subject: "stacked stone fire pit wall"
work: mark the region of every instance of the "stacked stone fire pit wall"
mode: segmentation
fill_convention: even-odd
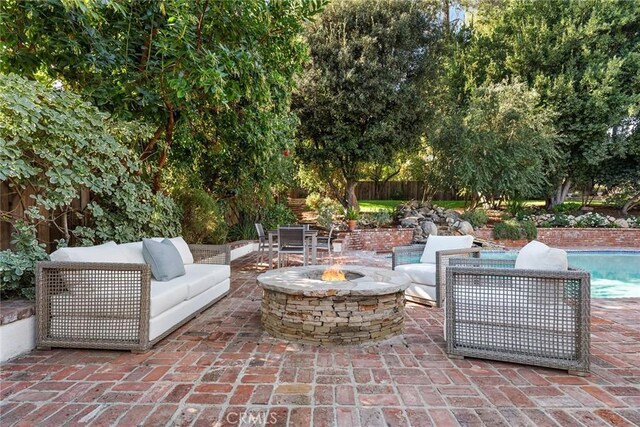
[[[315,297],[300,295],[292,295],[264,289],[262,300],[262,325],[271,335],[284,339],[319,344],[331,344],[335,345],[356,344],[379,341],[401,333],[404,325],[404,292],[397,292],[392,294],[372,296],[335,296]]]

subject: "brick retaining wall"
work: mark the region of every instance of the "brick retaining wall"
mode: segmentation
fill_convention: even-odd
[[[386,229],[357,229],[352,232],[341,233],[339,237],[342,241],[342,247],[343,251],[350,250],[365,250],[379,252],[391,252],[393,247],[407,245],[412,242],[413,234],[413,229]]]
[[[538,228],[537,240],[554,247],[567,248],[631,248],[640,249],[640,229],[581,228]],[[527,239],[515,240],[493,240],[493,229],[489,228],[484,228],[476,231],[476,237],[491,241],[509,248],[519,248],[523,246],[527,243]]]
[[[539,228],[537,240],[554,247],[569,248],[633,248],[640,249],[640,229],[580,228]],[[412,242],[413,233],[412,229],[358,229],[351,232],[341,233],[339,237],[342,242],[342,250],[366,250],[380,252],[390,252],[393,247],[407,245]],[[476,231],[476,237],[491,241],[508,248],[520,248],[526,244],[528,240],[493,240],[493,228],[483,228]]]

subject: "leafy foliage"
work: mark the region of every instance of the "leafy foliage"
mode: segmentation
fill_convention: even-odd
[[[356,206],[355,188],[363,167],[368,163],[389,164],[398,152],[416,148],[432,110],[425,95],[431,88],[430,83],[438,68],[438,54],[441,38],[435,2],[407,0],[357,0],[332,3],[321,15],[319,20],[309,26],[306,35],[310,48],[311,60],[305,69],[294,97],[294,109],[301,121],[296,153],[304,165],[314,171],[334,197],[345,207]]]
[[[208,193],[201,189],[184,189],[176,192],[174,198],[181,208],[183,213],[182,220],[182,235],[187,242],[194,243],[216,244],[223,243],[226,239],[228,231],[228,227],[223,214],[216,200]]]
[[[108,116],[85,102],[77,95],[68,91],[54,91],[39,83],[16,76],[0,74],[0,178],[7,181],[17,192],[30,191],[36,204],[26,212],[27,220],[32,224],[53,220],[41,212],[61,212],[63,228],[67,242],[73,234],[84,243],[93,243],[108,240],[123,242],[136,240],[143,236],[154,235],[179,235],[179,210],[171,199],[160,194],[154,195],[139,174],[140,164],[127,147],[118,142],[122,129],[114,128]],[[73,208],[72,203],[82,189],[89,189],[93,198],[81,212]],[[145,131],[138,123],[131,123],[132,133]],[[64,227],[67,219],[79,224],[73,228]],[[10,220],[10,213],[6,211],[6,220]]]
[[[260,217],[262,223],[266,230],[271,230],[276,229],[280,225],[291,224],[296,223],[297,220],[295,214],[283,203],[277,203],[262,210]]]
[[[529,240],[534,240],[537,236],[537,229],[535,225],[532,221],[519,221],[515,219],[509,219],[495,224],[493,233],[496,240],[505,239],[517,240],[525,238]]]
[[[472,210],[467,210],[461,214],[461,218],[469,222],[474,228],[478,228],[484,226],[488,221],[488,216],[485,210],[481,209],[476,209]]]
[[[23,221],[17,221],[14,225],[15,231],[12,235],[12,240],[15,250],[6,250],[0,252],[0,298],[4,299],[25,297],[31,299],[35,298],[35,274],[36,262],[48,259],[44,246],[36,240],[35,230],[34,226]]]
[[[468,195],[482,195],[485,200],[496,206],[503,198],[514,199],[532,196],[545,189],[548,184],[545,173],[552,168],[556,155],[556,137],[549,112],[538,108],[539,96],[535,91],[529,90],[523,82],[517,81],[511,82],[505,81],[476,89],[470,97],[468,107],[456,107],[454,115],[445,110],[441,111],[442,116],[430,140],[436,156],[448,169],[450,174]]]
[[[297,119],[289,108],[293,80],[306,56],[305,44],[300,37],[304,24],[323,8],[327,0],[159,1],[132,1],[108,0],[96,2],[74,0],[28,1],[0,1],[0,20],[16,24],[0,26],[0,37],[4,48],[0,63],[0,71],[18,72],[32,78],[59,79],[91,99],[101,110],[109,112],[115,119],[138,120],[152,127],[145,138],[131,144],[144,164],[142,172],[153,175],[154,189],[159,191],[165,182],[180,187],[180,179],[186,172],[195,183],[221,199],[239,198],[239,205],[258,195],[270,194],[270,186],[289,177],[290,161],[280,154],[293,144],[293,134]]]
[[[552,208],[554,209],[552,209],[554,213],[563,213],[565,214],[578,212],[582,206],[582,203],[576,202],[564,202],[562,203],[557,205]]]
[[[506,78],[520,78],[540,94],[539,105],[557,113],[553,118],[553,124],[561,137],[560,154],[560,167],[545,172],[554,185],[558,185],[558,192],[550,199],[553,204],[562,202],[572,183],[587,181],[600,171],[607,168],[605,164],[611,158],[625,159],[637,140],[638,126],[629,126],[638,121],[638,107],[640,100],[640,56],[638,52],[640,33],[636,30],[640,17],[640,3],[623,0],[602,1],[598,0],[568,1],[544,0],[535,1],[505,0],[496,8],[493,2],[480,2],[473,28],[461,51],[457,71],[458,82],[462,88],[456,91],[466,96],[471,88],[499,82]]]

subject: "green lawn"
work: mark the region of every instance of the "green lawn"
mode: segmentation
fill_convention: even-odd
[[[380,210],[384,210],[395,209],[396,206],[405,202],[396,200],[361,200],[359,201],[361,212],[376,212]],[[433,201],[433,204],[448,209],[460,209],[464,208],[465,202],[463,201],[441,200]],[[541,200],[528,200],[525,205],[532,206],[544,206],[545,202]]]
[[[384,210],[395,209],[396,206],[405,202],[396,200],[361,200],[357,203],[359,203],[361,212],[376,212],[380,210]],[[464,208],[464,201],[433,201],[434,204],[448,209],[451,208]]]

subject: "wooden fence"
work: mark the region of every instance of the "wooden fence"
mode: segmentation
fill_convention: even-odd
[[[422,200],[426,185],[420,181],[390,181],[386,182],[360,181],[356,187],[356,197],[360,200]],[[454,191],[440,191],[434,196],[434,200],[458,200],[459,198]],[[300,188],[290,190],[289,196],[293,198],[302,198],[308,195],[307,191]]]
[[[12,222],[18,219],[24,218],[24,212],[35,203],[31,196],[35,193],[28,191],[17,192],[4,181],[0,181],[0,251],[11,247]],[[47,253],[55,249],[54,241],[64,238],[64,234],[62,230],[63,218],[60,211],[52,212],[40,211],[46,218],[53,221],[43,221],[37,228],[37,237],[39,241],[46,244]],[[231,200],[227,204],[225,215],[225,222],[231,226],[238,223],[240,218],[239,210],[235,201]],[[89,190],[83,190],[73,202],[71,207],[73,212],[82,212],[91,200],[91,194]],[[90,218],[81,218],[74,214],[68,214],[67,218],[69,231]],[[75,243],[72,236],[71,245]]]
[[[3,216],[0,219],[0,251],[9,248],[10,244],[12,228],[11,223],[17,219],[25,218],[24,214],[27,209],[35,205],[35,202],[31,196],[34,195],[34,191],[26,190],[18,192],[4,181],[0,183],[0,214]],[[53,249],[53,241],[64,238],[63,227],[63,217],[60,211],[50,212],[41,209],[40,213],[53,223],[44,220],[37,228],[37,237],[39,241],[46,244],[48,252]],[[89,190],[82,190],[73,202],[71,207],[74,212],[83,211],[92,199]],[[81,224],[84,220],[76,215],[67,215],[68,228],[72,229]]]

